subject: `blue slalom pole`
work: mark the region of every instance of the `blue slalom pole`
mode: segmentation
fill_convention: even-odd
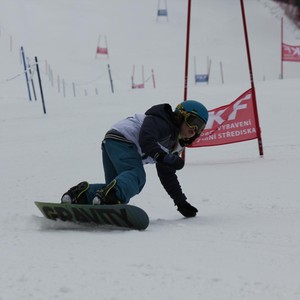
[[[35,61],[36,67],[38,78],[40,90],[42,103],[43,109],[44,114],[46,114],[46,108],[45,104],[43,91],[42,86],[41,78],[39,70],[38,60],[36,56],[35,57]]]
[[[30,89],[28,76],[27,72],[27,68],[26,64],[24,50],[22,45],[21,47],[21,51],[22,57],[24,68],[24,72],[25,74],[27,87],[28,91],[29,98],[30,102],[32,100],[31,98],[31,94]]]

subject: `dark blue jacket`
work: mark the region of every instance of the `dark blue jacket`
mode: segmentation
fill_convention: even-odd
[[[140,132],[139,139],[139,143],[144,157],[151,156],[153,159],[157,153],[162,151],[162,150],[158,143],[171,152],[175,149],[179,142],[179,138],[180,124],[171,108],[170,104],[160,104],[152,107],[146,111],[146,117],[143,122]],[[162,163],[157,162],[156,165],[158,176],[163,186],[174,202],[176,204],[186,199],[186,197],[183,193],[176,174],[176,170],[169,166]]]

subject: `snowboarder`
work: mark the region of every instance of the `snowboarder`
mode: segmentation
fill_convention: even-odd
[[[75,204],[113,204],[128,203],[133,196],[140,193],[146,181],[146,175],[143,165],[149,163],[155,163],[159,179],[165,190],[173,200],[179,212],[186,217],[195,217],[198,210],[188,202],[186,197],[181,188],[176,172],[184,167],[184,161],[180,156],[185,146],[192,144],[195,139],[200,136],[208,120],[208,112],[204,105],[194,100],[187,100],[177,105],[175,110],[168,104],[159,104],[152,107],[143,114],[136,114],[113,125],[106,134],[102,143],[102,156],[106,184],[90,184],[84,181],[69,189],[62,197],[61,202]]]

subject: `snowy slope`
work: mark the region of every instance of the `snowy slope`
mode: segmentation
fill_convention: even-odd
[[[273,2],[266,0],[245,1],[259,112],[265,156],[259,157],[256,141],[210,148],[188,149],[186,159],[186,167],[178,175],[189,201],[199,209],[198,217],[191,219],[182,218],[161,186],[153,166],[146,166],[147,183],[142,193],[132,199],[131,203],[146,210],[150,218],[149,228],[143,232],[117,230],[111,231],[93,227],[51,222],[43,218],[32,202],[37,200],[57,202],[63,192],[72,185],[84,179],[94,182],[103,181],[100,146],[102,137],[111,124],[136,112],[143,112],[153,104],[168,102],[174,106],[183,99],[186,10],[186,1],[168,1],[169,23],[162,19],[156,22],[157,2],[148,0],[107,1],[79,0],[39,1],[1,0],[0,21],[0,131],[2,195],[0,215],[0,300],[71,299],[168,299],[215,300],[262,299],[267,300],[300,299],[300,271],[299,198],[300,138],[297,131],[300,108],[299,99],[299,64],[285,63],[285,80],[278,80],[280,69],[280,11]],[[228,104],[250,87],[239,0],[199,0],[192,3],[189,97],[201,100],[210,108]],[[28,57],[39,57],[48,115],[43,114],[39,93],[37,101],[29,102],[23,74],[15,77],[23,71],[18,50],[23,45]],[[207,56],[212,60],[211,84],[207,86],[195,85],[193,81],[193,56],[197,56],[198,72],[205,72]],[[137,84],[141,79],[141,66],[145,66],[145,80],[154,68],[157,86],[153,88],[151,78],[146,82],[146,89],[130,90],[131,78],[134,63]],[[108,37],[109,58],[94,58],[99,33]],[[286,20],[285,35],[290,44],[299,44],[299,33]],[[58,93],[57,80],[58,75],[66,81],[66,97]],[[111,93],[107,70],[108,62],[111,66],[116,93]],[[52,87],[47,75],[46,62],[53,70],[55,80]],[[226,84],[221,84],[219,64],[222,60]],[[77,86],[76,98],[72,93],[72,82]],[[100,95],[94,94],[97,87]]]

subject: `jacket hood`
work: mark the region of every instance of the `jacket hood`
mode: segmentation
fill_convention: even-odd
[[[176,122],[174,111],[173,113],[172,107],[168,104],[167,103],[163,104],[160,104],[153,106],[145,112],[145,115],[149,116],[150,115],[162,118],[163,119],[176,125],[180,125]]]

